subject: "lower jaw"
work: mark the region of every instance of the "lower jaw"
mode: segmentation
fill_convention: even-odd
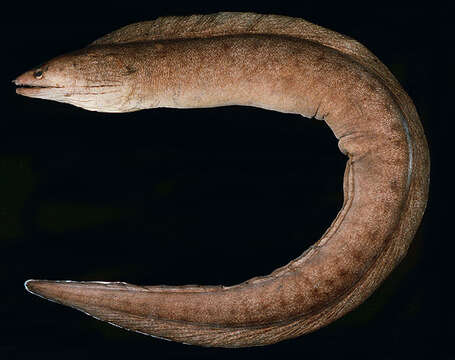
[[[52,95],[53,88],[39,87],[19,87],[17,88],[16,89],[16,93],[20,95],[29,97],[42,98],[46,99],[47,98],[51,98],[51,93]]]

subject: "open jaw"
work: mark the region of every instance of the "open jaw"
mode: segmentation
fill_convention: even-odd
[[[36,84],[29,82],[22,81],[19,78],[12,81],[16,86],[16,93],[20,95],[31,97],[46,98],[53,97],[49,95],[51,95],[61,91],[65,87],[61,86],[56,86],[44,84]]]
[[[37,86],[21,85],[16,88],[16,92],[17,94],[26,96],[31,97],[41,97],[44,95],[48,94],[56,89],[61,89],[61,87],[41,86]]]

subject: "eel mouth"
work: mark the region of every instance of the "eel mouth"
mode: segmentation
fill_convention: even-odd
[[[27,73],[25,73],[12,81],[16,86],[16,93],[20,95],[31,97],[43,97],[52,93],[57,89],[61,89],[64,87],[49,84],[45,84],[38,81],[39,80],[31,79],[30,78]]]

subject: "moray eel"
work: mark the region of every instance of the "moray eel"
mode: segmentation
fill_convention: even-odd
[[[99,39],[83,49],[57,57],[25,73],[14,80],[18,94],[67,103],[89,110],[104,112],[127,112],[160,107],[187,108],[238,105],[253,106],[325,121],[339,141],[339,148],[348,158],[344,178],[344,203],[338,215],[321,239],[296,259],[267,276],[254,278],[234,286],[138,286],[120,282],[87,282],[28,280],[24,286],[32,293],[71,307],[118,326],[157,337],[202,346],[237,347],[265,345],[311,332],[336,320],[361,303],[375,290],[405,255],[422,218],[428,197],[429,175],[429,153],[423,130],[413,103],[392,74],[370,51],[353,39],[297,18],[247,13],[219,13],[184,17],[167,17],[126,26]]]

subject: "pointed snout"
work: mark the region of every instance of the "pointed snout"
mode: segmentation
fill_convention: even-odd
[[[17,86],[35,86],[33,85],[39,86],[36,84],[40,81],[36,79],[35,78],[33,74],[35,73],[31,70],[30,70],[18,76],[16,79],[12,80],[12,82]]]
[[[20,95],[28,96],[32,96],[34,93],[36,96],[36,90],[39,89],[39,83],[38,85],[39,80],[35,79],[34,75],[32,74],[35,73],[31,70],[22,74],[12,81],[17,87],[16,89],[16,93]]]
[[[62,88],[58,84],[54,83],[47,79],[37,75],[37,69],[32,69],[20,75],[15,79],[11,81],[17,86],[16,91],[17,94],[29,97],[39,98],[46,99],[52,99],[57,89]]]

